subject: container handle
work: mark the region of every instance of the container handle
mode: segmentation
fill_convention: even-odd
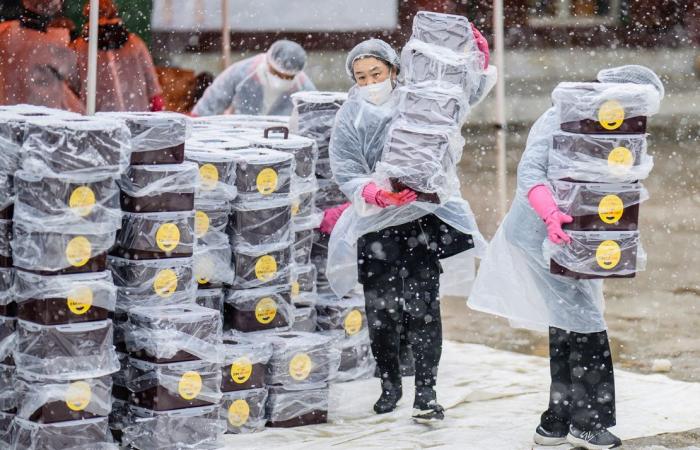
[[[284,140],[288,139],[289,133],[289,128],[282,126],[277,126],[273,127],[269,127],[264,130],[264,137],[266,140],[269,136],[270,132],[280,132],[284,134]]]

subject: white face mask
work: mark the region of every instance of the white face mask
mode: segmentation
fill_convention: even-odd
[[[295,79],[294,78],[290,79],[285,79],[281,78],[270,72],[269,71],[266,78],[270,88],[274,91],[280,92],[284,92],[289,91],[293,87]]]
[[[386,102],[390,97],[393,90],[393,84],[391,79],[389,78],[382,82],[359,87],[359,93],[364,99],[376,105],[380,105]]]

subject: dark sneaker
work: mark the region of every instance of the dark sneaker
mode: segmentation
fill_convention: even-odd
[[[413,419],[419,422],[426,422],[440,420],[444,420],[444,408],[436,402],[436,394],[433,388],[422,387],[416,389],[416,394],[413,408]]]
[[[549,431],[542,427],[540,424],[537,428],[533,439],[536,444],[546,446],[555,446],[567,443],[567,431]]]
[[[383,389],[381,395],[377,402],[375,403],[374,408],[375,413],[380,414],[385,414],[393,411],[396,409],[398,401],[402,398],[402,390],[400,386]]]
[[[567,437],[567,441],[574,446],[581,447],[588,450],[605,450],[619,447],[622,445],[622,441],[608,430],[604,428],[592,431],[583,431],[571,426]]]

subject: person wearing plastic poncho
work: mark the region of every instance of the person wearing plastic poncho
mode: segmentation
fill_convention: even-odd
[[[205,92],[193,110],[192,116],[206,116],[222,114],[230,108],[233,114],[260,115],[289,115],[293,108],[291,95],[300,91],[314,91],[315,86],[303,71],[307,59],[306,52],[299,44],[286,40],[281,40],[272,44],[267,52],[235,63],[218,76]]]
[[[544,445],[559,445],[568,441],[589,449],[613,448],[620,445],[620,440],[607,430],[615,424],[615,391],[612,359],[606,329],[601,279],[578,279],[550,274],[547,249],[565,248],[563,244],[571,242],[571,238],[561,226],[574,220],[561,211],[553,196],[551,171],[557,163],[550,154],[554,133],[559,132],[561,119],[555,106],[544,113],[532,127],[517,173],[517,192],[511,208],[490,244],[486,257],[482,261],[468,303],[471,308],[508,318],[513,326],[539,330],[549,330],[551,384],[549,408],[543,413],[535,434],[535,442]],[[635,91],[638,116],[650,115],[656,112],[664,91],[661,82],[651,70],[640,66],[624,66],[600,71],[596,78],[603,83],[634,83],[642,86],[624,89],[629,93]],[[600,101],[579,99],[578,105],[592,110],[585,116],[596,117],[594,109]],[[633,178],[640,178],[640,172],[648,172],[652,163],[648,157],[639,167],[635,166]],[[579,164],[578,178],[588,179],[591,163]]]
[[[162,91],[150,53],[144,42],[136,35],[128,31],[124,25],[112,0],[99,0],[99,11],[97,82],[96,111],[162,111],[164,107]],[[87,100],[88,42],[89,27],[87,23],[83,29],[82,35],[71,44],[78,57],[78,69],[71,81],[73,89],[79,93],[83,101]],[[90,4],[88,0],[83,7],[84,18],[89,21]]]
[[[66,82],[74,75],[76,68],[76,57],[68,47],[70,39],[68,29],[49,27],[53,17],[61,11],[63,0],[23,0],[21,14],[19,20],[4,23],[0,30],[0,104],[6,105],[29,104],[67,110],[80,113],[84,112],[84,106]]]
[[[443,408],[438,404],[434,390],[442,344],[439,292],[440,259],[469,250],[480,254],[486,247],[468,203],[457,192],[443,204],[416,202],[417,194],[408,189],[398,193],[392,193],[386,181],[374,172],[381,158],[389,126],[396,112],[396,99],[393,94],[400,66],[396,52],[384,41],[373,39],[359,44],[348,55],[346,66],[349,76],[357,83],[350,91],[348,100],[338,112],[331,138],[330,155],[333,177],[352,204],[325,212],[322,230],[331,231],[327,269],[327,275],[335,293],[341,297],[354,288],[359,280],[363,284],[372,351],[381,374],[382,394],[373,409],[379,414],[393,411],[402,394],[399,360],[400,336],[404,327],[414,355],[416,387],[413,418],[431,420],[444,418]],[[494,71],[487,71],[482,78],[479,92],[469,93],[474,103],[483,98],[493,84]]]

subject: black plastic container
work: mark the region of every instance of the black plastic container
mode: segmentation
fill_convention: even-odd
[[[266,388],[260,388],[251,390],[232,392],[224,394],[221,404],[220,417],[226,421],[227,425],[227,432],[233,434],[249,433],[261,431],[265,428],[266,420],[266,403],[268,394]]]
[[[233,285],[234,289],[246,289],[267,286],[288,285],[289,281],[292,258],[291,251],[291,242],[255,247],[240,245],[234,245],[233,252],[235,279]]]
[[[318,158],[318,149],[314,140],[301,136],[290,134],[288,127],[271,127],[266,129],[259,135],[251,135],[247,134],[243,137],[248,140],[252,146],[260,148],[267,148],[291,154],[295,157],[295,173],[297,178],[301,181],[306,181],[314,178],[316,161]]]
[[[311,389],[303,390],[287,390],[282,387],[270,387],[267,405],[268,427],[287,428],[318,424],[326,423],[328,418],[328,409],[329,391],[326,385],[320,384]]]
[[[272,354],[272,345],[263,335],[248,336],[238,333],[225,335],[223,342],[223,350],[224,362],[221,367],[222,375],[221,392],[229,392],[261,388],[265,386],[267,367]]]
[[[280,286],[241,290],[231,290],[227,293],[224,306],[224,328],[243,332],[251,332],[278,329],[286,329],[293,323],[294,313],[294,308],[291,302],[291,295],[289,286]]]
[[[168,213],[124,213],[122,221],[122,227],[117,236],[115,248],[111,251],[113,255],[130,259],[151,259],[191,257],[194,251],[195,229],[195,213],[191,211]]]
[[[243,243],[253,246],[265,245],[291,241],[292,202],[288,199],[281,198],[254,202],[233,202],[228,231],[232,243]]]
[[[289,197],[291,190],[291,185],[294,163],[294,157],[290,154],[273,150],[260,148],[251,148],[245,150],[237,151],[236,155],[240,158],[236,174],[236,183],[238,194],[241,199],[260,198],[268,198],[275,196]]]
[[[641,251],[638,232],[619,232],[609,231],[601,232],[579,231],[569,231],[568,233],[572,238],[572,243],[560,250],[561,254],[553,257],[550,263],[550,273],[580,279],[615,278],[634,278],[636,274],[638,257]]]
[[[127,212],[140,213],[190,211],[194,209],[195,189],[199,175],[199,169],[196,163],[186,162],[182,164],[142,166],[130,166],[122,176],[119,183],[121,190],[121,208]]]

